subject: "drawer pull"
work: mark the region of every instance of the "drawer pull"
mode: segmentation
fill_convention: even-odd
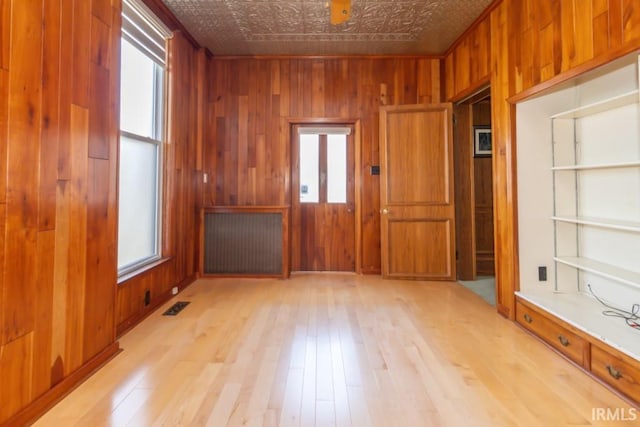
[[[568,347],[570,343],[568,339],[562,335],[560,335],[559,334],[558,339],[562,346],[567,347]]]
[[[619,370],[616,369],[610,365],[607,365],[606,368],[611,377],[612,377],[617,380],[621,378],[622,376],[622,375]]]
[[[528,313],[525,313],[523,317],[524,317],[524,319],[527,323],[531,323],[533,319],[532,318]]]

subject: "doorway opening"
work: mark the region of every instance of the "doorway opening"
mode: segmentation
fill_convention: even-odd
[[[291,203],[292,207],[291,254],[291,263],[292,271],[337,271],[356,272],[356,214],[355,191],[355,151],[354,124],[293,124],[291,133],[292,147],[292,180]]]
[[[496,298],[494,236],[493,190],[491,119],[491,107],[490,88],[486,87],[472,96],[454,105],[455,122],[454,127],[454,141],[455,151],[454,164],[456,188],[456,248],[457,278],[459,282],[481,296],[486,301],[495,306]]]

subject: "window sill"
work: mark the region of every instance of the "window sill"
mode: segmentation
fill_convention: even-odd
[[[167,262],[173,258],[169,257],[163,257],[147,264],[133,271],[128,272],[118,277],[117,284],[120,285],[136,276],[155,268]]]

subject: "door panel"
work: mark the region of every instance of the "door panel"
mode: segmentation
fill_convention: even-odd
[[[317,204],[301,204],[301,245],[300,264],[298,271],[355,271],[354,245],[355,241],[354,228],[354,215],[343,205],[321,203]]]
[[[427,275],[442,278],[449,278],[451,274],[450,264],[451,266],[450,252],[448,247],[451,224],[450,220],[430,220],[390,219],[389,224],[389,246],[397,249],[389,253],[389,270],[400,276],[423,276]],[[423,245],[422,241],[429,241],[429,245]],[[441,250],[442,246],[448,250]]]
[[[441,125],[445,118],[442,113],[408,112],[401,112],[389,111],[387,115],[387,127],[390,133],[393,132],[392,138],[388,139],[386,164],[388,177],[387,186],[387,198],[389,205],[424,204],[447,204],[449,200],[449,180],[447,175],[448,163],[448,154],[446,145],[442,142],[444,137],[444,130]],[[429,183],[429,185],[419,185],[419,183]]]
[[[381,107],[380,124],[381,148],[381,220],[382,266],[383,276],[440,280],[455,280],[455,211],[453,187],[452,104],[434,104]]]
[[[294,166],[292,200],[293,204],[292,271],[355,271],[355,205],[354,201],[355,185],[354,175],[355,149],[353,141],[353,131],[346,138],[346,145],[339,142],[333,135],[319,134],[316,164],[308,166],[300,163],[306,160],[299,155],[306,150],[303,144],[310,142],[313,138],[299,137],[296,125],[293,134],[294,141],[292,155],[295,162]],[[340,172],[331,171],[335,165]],[[336,155],[341,150],[346,156]],[[310,161],[313,156],[309,156],[306,161]]]

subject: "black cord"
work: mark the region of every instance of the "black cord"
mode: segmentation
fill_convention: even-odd
[[[592,289],[590,284],[587,284],[589,291],[598,302],[609,309],[602,312],[603,315],[611,317],[616,317],[620,318],[625,319],[627,325],[633,328],[640,329],[640,304],[636,303],[632,305],[631,311],[628,311],[614,307],[608,304],[598,297]]]

